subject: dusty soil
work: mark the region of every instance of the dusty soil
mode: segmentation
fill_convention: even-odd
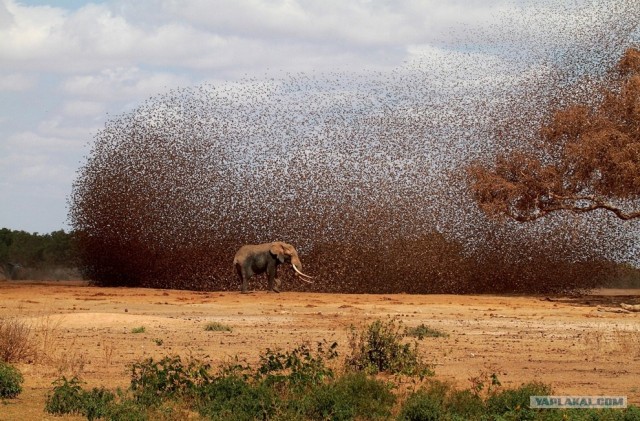
[[[496,373],[504,387],[513,387],[529,381],[540,381],[551,384],[557,394],[602,395],[627,395],[630,403],[640,404],[640,313],[617,313],[620,303],[640,304],[640,291],[597,291],[592,295],[575,298],[559,297],[420,295],[351,295],[285,292],[277,294],[260,291],[245,295],[235,292],[198,292],[150,289],[92,287],[80,282],[50,282],[0,281],[0,318],[19,318],[32,324],[37,350],[31,361],[16,364],[25,376],[24,392],[17,398],[0,403],[0,420],[76,419],[49,416],[43,412],[45,399],[53,381],[61,375],[79,375],[87,386],[127,387],[129,380],[127,365],[142,358],[177,354],[205,359],[215,364],[238,356],[254,363],[266,347],[287,349],[308,341],[337,341],[342,355],[349,352],[347,333],[350,325],[360,326],[377,318],[398,317],[407,327],[424,324],[448,333],[448,337],[426,338],[418,343],[421,351],[434,366],[437,378],[451,380],[464,389],[471,386],[470,378]],[[212,320],[231,326],[233,332],[207,332],[203,326]],[[138,327],[144,327],[144,333],[132,333]]]

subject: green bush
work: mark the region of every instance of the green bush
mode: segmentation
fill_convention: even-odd
[[[16,398],[22,391],[22,384],[24,380],[22,375],[18,369],[7,363],[0,361],[0,398]]]
[[[102,387],[98,388],[94,388],[90,391],[82,393],[82,409],[81,413],[86,416],[89,421],[101,418],[104,418],[110,413],[111,405],[115,398],[114,393]]]
[[[203,418],[214,420],[246,421],[251,420],[373,420],[390,419],[397,398],[392,391],[392,384],[375,378],[362,371],[349,372],[336,378],[332,370],[326,366],[326,361],[337,356],[335,343],[328,347],[322,342],[314,352],[306,344],[285,352],[267,350],[260,358],[260,363],[253,368],[239,363],[222,365],[217,374],[209,373],[210,366],[194,360],[184,364],[179,356],[166,357],[156,362],[150,358],[133,365],[131,369],[131,384],[127,390],[114,393],[103,388],[95,388],[85,392],[76,376],[70,380],[64,377],[55,381],[53,391],[47,397],[45,411],[55,415],[74,414],[86,416],[88,420],[102,419],[116,421],[170,420],[192,418],[194,410]],[[529,409],[529,397],[533,395],[551,395],[551,388],[541,383],[525,384],[516,389],[499,390],[482,389],[490,377],[493,386],[501,386],[495,375],[482,377],[470,390],[457,390],[449,383],[431,379],[419,390],[409,395],[399,408],[397,420],[492,421],[565,421],[623,421],[640,420],[640,409],[632,406],[625,410],[593,409],[585,410]]]
[[[180,356],[168,356],[156,362],[151,358],[146,359],[131,366],[131,383],[130,388],[138,402],[147,405],[157,406],[161,403],[163,398],[173,398],[194,395],[196,387],[208,383],[210,376],[208,372],[210,366],[195,360],[191,360],[186,364],[182,362]]]
[[[261,383],[253,383],[248,379],[242,376],[233,374],[219,377],[200,387],[197,399],[197,405],[198,411],[201,415],[213,420],[221,420],[238,421],[262,419],[270,419],[275,414],[279,404],[279,400],[272,389]]]
[[[455,390],[450,383],[432,380],[418,391],[410,395],[402,406],[399,418],[401,420],[431,420],[436,419],[461,420],[480,420],[485,412],[485,406],[481,397],[470,390]]]
[[[487,412],[490,414],[502,415],[508,413],[516,413],[529,410],[530,396],[550,395],[552,391],[550,387],[541,383],[527,383],[516,389],[508,389],[492,394],[487,398],[486,403]]]
[[[72,414],[81,414],[87,417],[89,421],[105,417],[109,412],[111,404],[115,398],[115,394],[104,388],[94,388],[90,391],[86,391],[82,389],[80,381],[75,377],[70,380],[63,376],[54,382],[54,386],[53,393],[47,397],[45,408],[46,412],[57,415]]]
[[[303,416],[299,419],[320,420],[344,420],[365,419],[369,420],[388,419],[391,414],[391,409],[396,400],[388,384],[361,373],[348,373],[332,382],[320,386],[305,395],[302,400],[301,406],[298,410],[299,415]]]
[[[407,398],[402,407],[397,420],[406,421],[438,421],[444,419],[445,411],[441,397],[440,397],[425,390],[421,390],[412,394]]]
[[[147,414],[145,408],[143,407],[137,402],[135,400],[126,398],[123,394],[120,394],[118,403],[113,403],[108,407],[104,418],[110,421],[147,421],[151,418]]]
[[[337,357],[337,343],[332,343],[327,349],[326,342],[318,342],[315,353],[308,345],[301,345],[291,351],[281,352],[268,349],[260,357],[260,364],[256,370],[255,378],[270,386],[279,384],[299,390],[320,384],[324,381],[335,377],[332,369],[326,366],[326,362]]]
[[[54,386],[52,394],[48,394],[45,407],[46,412],[56,415],[71,414],[83,414],[83,391],[78,378],[74,376],[70,381],[64,376],[53,382]]]
[[[576,421],[635,421],[640,420],[640,408],[632,405],[625,409],[568,409],[564,410],[556,409],[548,409],[537,411],[534,418],[529,418],[538,421],[563,421],[567,420]],[[521,417],[517,418],[514,412],[511,411],[502,418],[505,420],[513,420],[526,419]]]
[[[464,420],[480,419],[481,415],[485,412],[485,407],[484,403],[480,397],[469,390],[452,390],[448,396],[446,406],[447,410],[454,418],[458,418]]]
[[[422,361],[418,353],[417,344],[401,343],[406,335],[400,326],[401,322],[391,319],[385,323],[378,319],[365,328],[364,332],[357,332],[352,328],[350,337],[351,355],[345,361],[347,368],[352,370],[361,371],[372,374],[383,372],[422,377],[433,374],[428,365]]]

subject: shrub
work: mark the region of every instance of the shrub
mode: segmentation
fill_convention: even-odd
[[[104,418],[110,413],[111,405],[115,398],[114,393],[102,387],[100,388],[94,388],[90,391],[82,393],[82,414],[86,416],[89,421],[101,418]]]
[[[386,372],[394,374],[415,375],[422,377],[433,374],[427,364],[423,362],[419,356],[416,343],[410,344],[401,342],[406,335],[400,328],[401,322],[391,319],[385,323],[378,319],[368,326],[363,332],[359,333],[352,329],[350,337],[351,355],[345,361],[347,368],[372,374]]]
[[[218,322],[210,322],[205,325],[204,331],[217,331],[232,332],[232,328],[228,326]]]
[[[25,360],[34,354],[34,347],[31,340],[32,334],[32,326],[23,321],[11,318],[13,319],[0,319],[0,361],[9,362],[15,362]]]
[[[507,389],[493,394],[488,397],[486,401],[487,412],[491,414],[501,415],[510,412],[524,411],[529,409],[530,400],[530,396],[550,395],[552,392],[550,387],[541,383],[527,383],[516,389]]]
[[[22,375],[18,369],[4,362],[0,362],[0,398],[16,398],[22,391],[22,384],[24,380]]]
[[[213,379],[210,383],[199,388],[197,403],[198,411],[201,415],[213,420],[241,420],[270,419],[275,414],[279,401],[272,389],[261,383],[251,383],[249,379],[236,374],[230,374]]]
[[[133,328],[131,329],[131,333],[136,334],[140,333],[144,333],[146,329],[145,328],[144,326],[140,326],[140,327]]]
[[[131,370],[131,383],[130,387],[137,401],[146,405],[159,405],[163,397],[171,398],[193,394],[196,387],[209,382],[209,376],[208,371],[210,366],[196,360],[191,360],[185,365],[179,356],[167,356],[157,362],[150,358],[132,365]]]
[[[310,393],[305,394],[299,411],[304,419],[319,420],[342,420],[365,419],[369,420],[386,419],[390,417],[392,407],[396,400],[388,384],[360,372],[358,373],[348,373],[333,382],[319,386]]]
[[[134,400],[125,398],[124,394],[120,393],[119,402],[110,405],[104,417],[110,421],[146,421],[150,419],[145,410]]]
[[[83,398],[83,391],[78,378],[74,376],[70,381],[64,376],[53,382],[54,386],[52,394],[48,395],[45,406],[46,412],[57,415],[70,414],[82,414],[84,405]]]
[[[465,420],[479,419],[485,411],[485,407],[484,403],[480,397],[469,390],[454,390],[449,393],[446,406],[448,412],[453,415]]]
[[[438,421],[444,419],[445,412],[441,397],[433,394],[425,390],[420,390],[410,395],[404,403],[399,414],[398,419],[402,421]]]
[[[291,351],[281,352],[268,349],[260,357],[260,364],[256,371],[255,377],[270,386],[276,384],[283,383],[298,390],[320,384],[324,381],[335,377],[332,369],[326,366],[326,361],[331,360],[337,357],[337,342],[333,342],[327,349],[326,342],[318,342],[315,353],[306,345],[299,346]]]
[[[472,420],[481,419],[485,411],[484,403],[481,397],[470,390],[457,390],[453,388],[451,384],[435,380],[431,380],[428,384],[418,391],[410,395],[402,406],[399,418],[401,420],[430,420],[439,419],[462,420]]]

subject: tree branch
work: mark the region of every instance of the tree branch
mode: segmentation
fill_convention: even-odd
[[[558,201],[552,204],[546,204],[541,201],[537,201],[536,212],[524,214],[514,209],[510,209],[507,213],[509,217],[519,222],[529,222],[543,217],[553,212],[562,211],[568,211],[576,213],[585,213],[601,209],[610,211],[618,218],[625,221],[640,218],[640,210],[636,211],[626,211],[611,203],[592,195],[582,196],[562,196],[551,193],[548,195]],[[580,206],[576,203],[582,201],[591,202],[585,206]]]

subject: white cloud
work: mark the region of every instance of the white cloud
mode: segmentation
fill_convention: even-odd
[[[36,78],[34,76],[17,73],[13,73],[9,74],[0,74],[0,92],[5,91],[24,91],[33,88],[36,82]]]
[[[61,27],[64,21],[66,13],[61,9],[49,7],[32,7],[28,8],[20,5],[11,0],[5,0],[0,5],[0,13],[3,17],[3,24],[0,28],[0,57],[5,60],[18,61],[51,56],[56,54],[56,46],[60,40],[57,29]]]
[[[62,131],[62,136],[50,136],[44,135],[31,131],[26,131],[13,134],[6,140],[6,147],[11,155],[15,155],[46,154],[50,154],[54,152],[58,154],[63,154],[71,150],[76,150],[82,145],[82,141],[72,137],[64,136],[64,131],[58,129],[57,131]],[[54,125],[50,122],[44,122],[41,126]],[[75,128],[67,131],[72,131],[77,133],[79,129]]]
[[[136,67],[124,68],[107,68],[96,74],[81,75],[69,77],[62,85],[64,92],[77,98],[89,99],[97,101],[127,101],[135,98],[139,100],[152,95],[160,93],[174,87],[191,85],[191,81],[187,77],[165,72],[152,72],[144,71]]]
[[[48,186],[55,186],[57,190],[63,188],[57,186],[69,186],[74,176],[74,169],[63,162],[54,159],[44,151],[40,153],[28,153],[20,152],[7,155],[0,158],[0,165],[3,169],[0,172],[2,178],[10,184],[25,188]]]
[[[360,65],[381,63],[387,66],[382,54],[371,54],[372,50],[384,51],[399,64],[408,44],[432,43],[452,35],[445,31],[466,22],[477,22],[479,14],[487,18],[503,4],[499,1],[461,6],[458,2],[422,1],[377,2],[285,0],[281,1],[231,0],[212,2],[204,0],[144,2],[111,2],[97,5],[89,4],[74,11],[50,7],[26,7],[12,0],[3,0],[0,10],[8,23],[0,27],[0,57],[19,69],[45,68],[62,72],[95,72],[107,67],[162,66],[200,70],[204,69],[217,70],[232,66],[243,72],[260,70],[267,63],[276,63],[284,69],[300,70],[310,61],[316,65],[324,60],[329,67],[334,57],[349,57]]]
[[[72,117],[94,117],[103,116],[105,112],[105,106],[103,103],[95,101],[71,100],[65,102],[62,112],[66,115]]]

